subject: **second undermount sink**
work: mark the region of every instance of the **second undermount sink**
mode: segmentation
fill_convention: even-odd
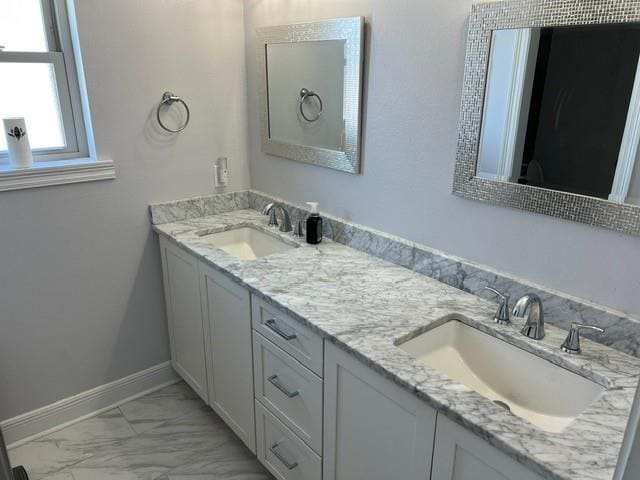
[[[604,393],[605,387],[537,356],[458,321],[452,320],[398,346],[411,355],[419,361],[445,374],[452,379],[464,385],[545,431],[558,433],[562,431],[592,403]]]
[[[276,236],[251,227],[242,227],[217,233],[205,234],[199,235],[202,239],[221,249],[231,255],[242,260],[252,260],[274,254],[288,251],[298,247],[296,244],[283,241]]]

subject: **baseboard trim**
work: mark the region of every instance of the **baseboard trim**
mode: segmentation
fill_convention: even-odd
[[[123,378],[97,387],[61,400],[51,404],[6,420],[0,423],[4,437],[9,449],[13,448],[60,429],[113,408],[154,391],[178,382],[179,378],[168,361]]]

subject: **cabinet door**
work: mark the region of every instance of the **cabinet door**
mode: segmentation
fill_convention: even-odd
[[[324,480],[429,480],[435,428],[436,412],[422,401],[327,342],[325,342],[325,400],[324,423]]]
[[[543,480],[543,478],[531,472],[521,465],[483,440],[439,413],[437,424],[433,463],[432,480]]]
[[[208,350],[209,392],[209,404],[255,454],[255,426],[252,349],[251,313],[250,296],[248,291],[201,262],[200,271],[202,310],[209,326],[210,346]]]
[[[166,305],[168,321],[172,366],[204,401],[208,402],[208,390],[207,381],[204,328],[200,302],[198,264],[197,260],[161,236],[160,242]]]

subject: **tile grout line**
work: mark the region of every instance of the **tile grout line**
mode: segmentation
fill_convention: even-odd
[[[117,409],[120,414],[127,424],[131,429],[134,433],[134,435],[130,438],[134,438],[141,434],[135,429],[133,425],[129,420],[124,413],[121,408],[121,406],[118,406]]]

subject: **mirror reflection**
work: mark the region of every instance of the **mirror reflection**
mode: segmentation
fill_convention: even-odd
[[[343,95],[345,72],[345,40],[329,40],[292,43],[275,43],[266,45],[268,106],[269,135],[271,139],[296,145],[304,145],[338,151],[345,151],[345,124],[343,110]]]
[[[640,205],[640,163],[637,159],[640,141],[640,76],[638,72],[640,49],[640,24],[626,24],[501,30],[493,31],[476,174],[487,179],[528,185],[606,199],[616,202]]]

